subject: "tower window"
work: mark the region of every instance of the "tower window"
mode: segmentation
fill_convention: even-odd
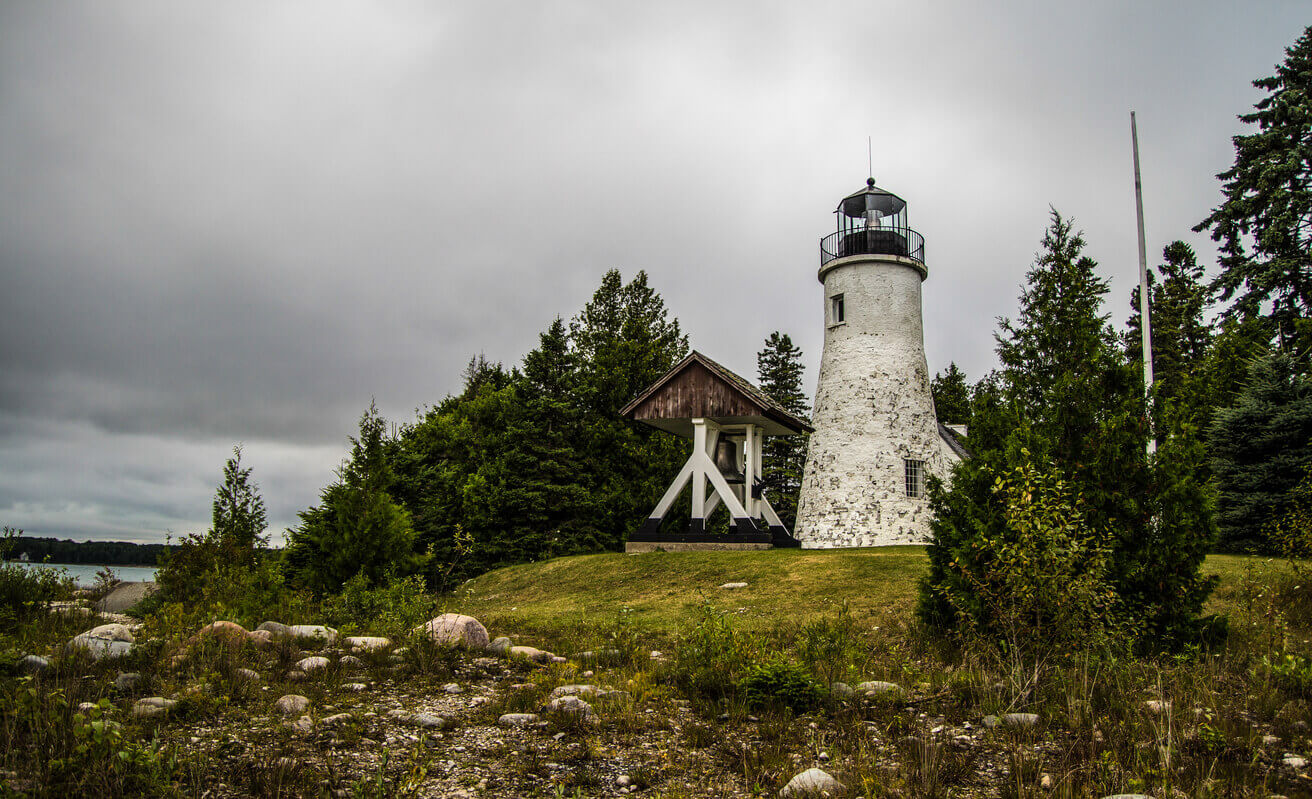
[[[921,460],[904,459],[905,481],[905,489],[907,497],[922,498],[925,494],[925,462]]]
[[[839,294],[831,297],[831,325],[845,324],[845,315],[844,294]]]

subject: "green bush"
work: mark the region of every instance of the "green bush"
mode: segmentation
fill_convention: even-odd
[[[708,601],[700,605],[697,621],[691,629],[678,635],[672,665],[675,681],[688,692],[719,698],[724,698],[734,693],[739,680],[745,677],[756,659],[757,642],[735,626],[725,613],[716,611]]]
[[[14,629],[21,623],[36,615],[48,612],[50,602],[72,596],[73,582],[64,571],[47,568],[43,569],[34,569],[6,560],[23,531],[5,526],[0,539],[0,631]]]
[[[805,666],[777,657],[765,663],[752,667],[747,676],[740,681],[737,687],[744,704],[751,709],[788,708],[797,712],[804,712],[819,706],[823,695],[821,689],[814,681]]]
[[[426,592],[423,578],[417,575],[387,579],[375,586],[367,576],[360,572],[346,582],[339,593],[325,598],[320,609],[324,623],[339,627],[344,631],[393,636],[403,635],[435,615],[437,604],[435,597]]]
[[[1312,699],[1312,660],[1295,654],[1287,653],[1283,657],[1273,661],[1268,658],[1264,658],[1264,663],[1268,669],[1274,682],[1283,690],[1292,695],[1299,696]]]

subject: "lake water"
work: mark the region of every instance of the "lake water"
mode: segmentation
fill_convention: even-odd
[[[87,587],[94,586],[97,572],[108,567],[120,581],[129,582],[153,581],[156,571],[156,567],[144,566],[109,566],[86,564],[27,563],[15,561],[18,565],[29,568],[39,568],[59,570],[64,570],[75,582],[78,586]]]

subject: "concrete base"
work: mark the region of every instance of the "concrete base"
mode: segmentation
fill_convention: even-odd
[[[625,554],[636,554],[653,552],[659,549],[668,552],[705,551],[732,551],[767,550],[772,548],[772,544],[767,542],[761,543],[694,542],[637,542],[631,541],[626,543]]]

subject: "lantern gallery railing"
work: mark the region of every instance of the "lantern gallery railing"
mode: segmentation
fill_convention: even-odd
[[[841,257],[859,255],[892,255],[906,257],[924,264],[924,239],[920,234],[908,228],[873,228],[850,231],[841,231],[827,236],[821,240],[821,266]]]

